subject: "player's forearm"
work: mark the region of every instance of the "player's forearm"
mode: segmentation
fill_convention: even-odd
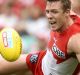
[[[3,74],[11,73],[14,72],[19,71],[25,69],[26,69],[27,72],[28,67],[27,69],[26,60],[26,55],[21,55],[19,59],[13,62],[9,62],[4,59],[0,56],[0,75]]]

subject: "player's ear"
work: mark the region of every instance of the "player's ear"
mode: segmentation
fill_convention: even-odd
[[[67,16],[71,15],[70,14],[70,9],[69,9],[65,10],[66,17]]]

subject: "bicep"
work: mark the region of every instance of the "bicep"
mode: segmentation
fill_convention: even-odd
[[[73,51],[76,55],[79,62],[80,62],[80,33],[77,34],[72,36],[71,39],[70,39],[68,44],[69,50],[71,50],[72,53]]]
[[[26,62],[26,56],[28,55],[22,54],[19,58],[18,60],[17,58],[17,60],[13,62],[9,62],[4,59],[3,58],[0,54],[0,74],[12,73],[13,72],[25,69],[27,70],[28,68]]]

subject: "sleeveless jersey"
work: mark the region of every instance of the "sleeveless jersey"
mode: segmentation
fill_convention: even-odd
[[[26,60],[27,64],[32,71],[34,75],[73,75],[73,74],[77,67],[78,63],[77,59],[73,57],[70,56],[67,52],[67,45],[70,38],[74,35],[78,33],[80,33],[80,18],[76,18],[75,21],[71,26],[61,33],[51,31],[50,38],[50,42],[49,40],[48,46],[46,51],[42,51],[38,53],[34,54],[27,55],[29,56],[26,58]]]

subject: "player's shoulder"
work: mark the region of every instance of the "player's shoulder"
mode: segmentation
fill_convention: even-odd
[[[80,42],[80,32],[78,33],[77,33],[71,36],[69,40],[69,43],[78,43],[79,40]]]

